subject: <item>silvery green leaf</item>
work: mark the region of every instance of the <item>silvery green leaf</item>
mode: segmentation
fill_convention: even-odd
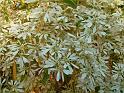
[[[28,63],[29,61],[27,58],[23,57],[22,58],[22,59],[24,63]]]
[[[59,15],[61,14],[63,10],[62,10],[61,6],[60,6],[56,4],[54,4],[52,10],[50,11],[52,15],[52,13]]]
[[[60,53],[58,53],[58,59],[62,58],[62,54]]]
[[[66,33],[70,36],[76,38],[76,36],[72,35],[74,34],[68,33]]]
[[[10,60],[13,60],[15,57],[16,56],[12,56],[11,55]]]
[[[119,50],[118,49],[114,49],[114,52],[118,54],[120,54]]]
[[[71,62],[72,66],[73,66],[78,69],[79,69],[79,67],[72,63]]]
[[[97,32],[96,31],[96,26],[94,26],[93,29],[93,33]]]
[[[40,8],[34,8],[36,9],[32,9],[32,11],[29,17],[32,18],[39,18],[40,16],[41,11],[42,13],[42,9]]]
[[[61,48],[60,51],[67,51],[69,49],[65,48]]]
[[[15,56],[18,54],[19,50],[16,51],[11,53],[14,55]]]
[[[75,55],[77,54],[73,54],[69,56],[69,60],[70,60],[74,61],[78,59],[79,58]]]
[[[56,29],[60,29],[60,26],[57,25],[55,28]]]
[[[33,3],[39,0],[25,0],[25,3]]]
[[[99,21],[100,24],[105,25],[107,24],[103,21]]]
[[[94,54],[90,51],[87,51],[86,49],[85,54]]]
[[[60,71],[57,72],[56,80],[59,81],[61,78]]]
[[[101,32],[98,34],[105,36],[106,34],[106,32]]]
[[[62,17],[58,17],[57,20],[58,21],[60,21],[64,19],[66,17],[64,16],[60,16]]]
[[[114,74],[113,77],[115,81],[118,77],[118,74]]]
[[[121,13],[118,12],[111,14],[116,17],[117,17],[121,16]]]
[[[68,68],[70,71],[71,74],[73,71],[72,67],[71,66],[70,64],[68,67]]]
[[[103,74],[101,75],[105,77],[106,76],[104,72],[101,70],[100,69],[100,73]]]
[[[54,68],[49,68],[50,71],[56,71],[58,69]]]
[[[92,26],[92,22],[88,22],[87,24],[87,28],[88,26],[89,28]]]
[[[81,49],[82,48],[78,47],[74,49],[77,51],[80,51]]]
[[[62,71],[67,75],[71,74],[73,73],[69,70],[65,69]]]
[[[23,59],[22,58],[18,58],[17,60],[17,64],[19,64],[20,68],[23,68],[24,66]]]
[[[51,23],[49,22],[51,22],[50,16],[47,12],[44,17],[44,21],[47,22]]]
[[[87,73],[83,73],[81,77],[82,80],[83,78],[83,80],[87,77]]]
[[[44,67],[45,68],[53,67],[55,64],[53,61],[46,61]]]
[[[87,43],[91,43],[92,42],[92,38],[93,37],[90,36],[86,37],[86,41]]]
[[[63,83],[64,81],[64,75],[62,71],[61,75]]]
[[[71,65],[69,63],[65,63],[63,67],[65,68],[69,66],[67,65]]]
[[[40,14],[38,13],[35,14],[31,13],[29,17],[33,19],[34,18],[39,18],[40,16]]]
[[[85,51],[86,54],[92,54],[90,55],[96,54],[96,50],[93,48],[87,48]]]
[[[26,38],[26,33],[21,33],[16,37],[19,38],[23,38],[24,41]]]
[[[32,9],[32,13],[37,14],[37,13],[41,13],[42,12],[42,8],[39,7],[37,8]]]
[[[43,49],[42,47],[41,53],[42,55],[46,55],[46,54],[50,49],[46,47],[44,47]]]
[[[111,43],[107,43],[108,47],[111,49],[113,49],[113,47]]]

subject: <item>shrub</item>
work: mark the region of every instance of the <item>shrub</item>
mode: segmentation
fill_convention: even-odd
[[[118,2],[112,1],[106,1],[97,0],[91,3],[91,0],[87,0],[83,6],[80,2],[73,2],[73,0],[69,0],[69,2],[65,2],[59,1],[55,3],[51,2],[42,2],[38,1],[34,2],[31,0],[23,2],[15,2],[10,0],[12,2],[2,0],[1,5],[1,9],[4,10],[1,17],[2,21],[0,32],[0,75],[1,73],[0,82],[0,93],[25,93],[33,92],[38,93],[52,91],[57,93],[63,91],[64,93],[68,92],[81,93],[79,92],[90,93],[94,92],[97,93],[124,93],[124,41],[123,43],[124,36],[124,26],[123,11],[118,7],[124,3],[122,1]],[[21,6],[17,6],[17,3]]]

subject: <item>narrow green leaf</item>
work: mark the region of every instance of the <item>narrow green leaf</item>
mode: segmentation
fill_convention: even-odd
[[[72,7],[75,8],[77,5],[77,0],[65,0],[63,1]]]

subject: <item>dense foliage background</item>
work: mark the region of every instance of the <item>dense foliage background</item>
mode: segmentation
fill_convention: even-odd
[[[120,0],[0,0],[0,93],[124,93],[124,1]]]

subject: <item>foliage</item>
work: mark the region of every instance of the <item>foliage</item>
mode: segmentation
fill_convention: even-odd
[[[2,10],[0,14],[0,65],[0,93],[28,93],[32,92],[37,93],[46,93],[50,91],[54,93],[62,92],[67,93],[103,93],[123,93],[124,91],[124,33],[124,27],[123,8],[118,7],[123,5],[124,1],[116,0],[88,0],[86,1],[76,0],[50,1],[27,0],[23,1],[13,0],[0,0],[0,10]]]

